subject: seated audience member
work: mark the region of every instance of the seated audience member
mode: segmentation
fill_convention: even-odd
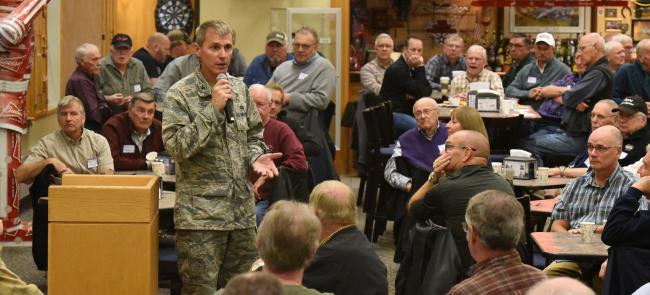
[[[470,84],[476,82],[487,82],[489,85],[489,89],[497,92],[502,99],[504,96],[504,90],[499,75],[485,68],[487,64],[487,53],[485,49],[479,45],[473,45],[468,48],[465,59],[466,67],[466,72],[459,75],[452,80],[450,86],[450,97],[456,97],[462,100],[467,100],[467,94],[470,89]]]
[[[480,193],[470,199],[465,215],[464,229],[467,233],[469,251],[476,263],[470,270],[470,277],[456,285],[446,294],[451,295],[478,294],[522,294],[535,284],[546,279],[546,275],[537,268],[523,264],[516,248],[520,239],[525,232],[524,223],[524,209],[513,196],[496,190],[489,190]]]
[[[194,72],[199,66],[199,61],[195,52],[178,57],[171,61],[165,68],[163,72],[156,81],[153,87],[156,101],[161,102],[165,101],[166,94],[170,87],[175,83],[179,81],[186,76]],[[197,47],[197,42],[193,42],[190,46]],[[199,42],[202,43],[203,39]],[[198,36],[200,38],[204,37]]]
[[[145,170],[150,169],[151,164],[146,161],[145,157],[148,152],[160,152],[164,150],[164,146],[162,140],[162,129],[161,122],[154,118],[155,106],[153,95],[147,92],[142,92],[134,95],[129,105],[127,112],[118,114],[109,119],[104,125],[102,134],[108,139],[116,171],[132,170]]]
[[[307,130],[303,124],[301,124],[296,120],[294,118],[288,117],[286,111],[282,110],[285,94],[283,88],[279,84],[273,83],[265,85],[271,90],[272,96],[272,103],[269,111],[271,118],[275,119],[288,125],[302,144],[306,156],[316,156],[320,154],[320,148],[313,135]]]
[[[630,97],[626,97],[619,105],[619,128],[624,138],[622,159],[618,160],[621,166],[626,166],[632,164],[641,158],[645,153],[645,146],[650,143],[650,128],[647,123],[647,119],[648,111],[647,106],[642,97],[637,95]]]
[[[610,99],[605,99],[597,102],[591,113],[591,129],[595,130],[603,126],[609,125],[617,127],[619,121],[618,110],[619,112],[618,104],[614,101]],[[549,169],[549,176],[572,177],[577,177],[586,173],[589,163],[589,157],[587,147],[586,143],[581,151],[568,166],[562,166]]]
[[[263,135],[265,143],[272,153],[282,153],[281,157],[274,160],[275,166],[279,168],[283,166],[297,172],[307,172],[308,167],[306,158],[301,143],[290,128],[286,124],[271,118],[270,114],[271,98],[271,93],[269,89],[260,84],[254,84],[249,87],[250,95],[256,105],[257,110],[264,126],[264,130]],[[251,180],[254,184],[254,192],[256,200],[256,219],[258,227],[270,205],[270,199],[272,191],[272,183],[261,177],[256,175],[251,177]]]
[[[279,279],[283,285],[286,294],[297,294],[308,295],[327,294],[302,286],[304,270],[310,263],[318,249],[321,230],[320,222],[313,212],[306,204],[283,200],[275,203],[267,213],[258,230],[256,244],[261,258],[264,263],[263,272],[268,273]]]
[[[99,75],[96,81],[106,98],[112,110],[112,115],[125,111],[131,99],[133,94],[145,91],[150,91],[151,85],[145,68],[140,60],[132,58],[133,51],[131,37],[125,34],[115,34],[112,39],[110,49],[110,55],[106,56],[101,59],[100,70]]]
[[[57,118],[60,129],[41,138],[38,143],[31,147],[26,159],[15,171],[16,181],[20,183],[29,183],[49,164],[53,164],[59,174],[71,173],[78,174],[112,174],[114,168],[109,145],[106,138],[92,131],[83,128],[85,114],[81,100],[73,96],[64,96],[60,101],[57,107]]]
[[[426,78],[432,89],[441,89],[440,81],[440,77],[447,77],[451,80],[453,77],[453,71],[466,71],[466,62],[463,56],[464,45],[464,41],[460,35],[456,34],[450,34],[445,38],[441,53],[437,54],[427,61],[425,68]]]
[[[611,38],[611,41],[616,41],[620,42],[623,46],[625,51],[625,63],[627,64],[631,64],[635,62],[637,57],[637,51],[635,54],[635,50],[633,40],[631,37],[625,34],[617,34]]]
[[[539,120],[534,122],[533,135],[531,136],[541,136],[545,134],[549,134],[561,132],[561,120],[565,112],[565,111],[562,105],[562,94],[573,87],[580,81],[582,75],[586,69],[584,57],[581,52],[577,52],[575,56],[575,65],[577,73],[569,73],[564,76],[550,85],[543,86],[539,92],[541,97],[546,98],[537,111],[543,117]]]
[[[237,77],[244,77],[248,66],[245,60],[245,58],[241,52],[238,48],[233,48],[232,50],[230,63],[227,72],[231,75]],[[236,34],[234,30],[233,30],[232,34],[233,46],[235,46],[236,42]]]
[[[548,154],[575,156],[580,152],[588,135],[591,131],[589,114],[598,100],[611,98],[613,86],[613,77],[604,54],[604,39],[595,32],[582,36],[577,47],[584,57],[586,69],[581,80],[568,90],[562,94],[562,101],[566,110],[561,121],[563,132],[552,134],[545,134],[538,136],[533,136],[530,145],[535,147],[530,151],[539,159]]]
[[[625,49],[621,43],[617,41],[610,41],[605,44],[605,54],[607,58],[609,66],[613,73],[616,73],[619,68],[625,63]]]
[[[448,135],[451,135],[461,130],[472,130],[480,133],[488,138],[487,131],[482,118],[479,112],[475,108],[466,106],[462,106],[455,108],[451,113],[449,122],[445,124],[448,131]]]
[[[303,283],[306,287],[313,288],[322,292],[329,292],[339,295],[388,295],[387,268],[379,258],[364,234],[356,228],[356,196],[350,187],[339,181],[325,181],[315,187],[310,196],[310,204],[321,223],[320,245],[310,265],[305,269]]]
[[[188,46],[190,43],[187,35],[184,31],[180,30],[172,30],[166,34],[170,41],[170,46],[168,62],[167,61],[166,65],[174,59],[181,56],[186,55],[188,50]]]
[[[423,49],[423,41],[417,37],[409,36],[406,40],[401,57],[396,61],[386,70],[379,95],[383,100],[390,100],[392,104],[395,135],[397,138],[404,132],[416,126],[416,122],[412,113],[412,109],[416,99],[430,95],[432,91],[431,85],[426,79],[423,59],[422,55]]]
[[[7,267],[1,257],[0,260],[0,294],[32,295],[41,295],[43,294],[36,285],[32,284],[28,284],[10,270]],[[3,222],[0,222],[0,234],[2,234],[4,229]]]
[[[630,294],[650,278],[650,274],[635,273],[640,269],[647,269],[650,257],[639,257],[633,258],[634,251],[625,250],[625,248],[637,248],[643,251],[650,251],[650,239],[648,235],[650,231],[650,215],[647,204],[650,197],[650,144],[646,148],[646,154],[643,158],[643,164],[637,169],[641,179],[636,182],[619,198],[615,202],[609,215],[601,238],[604,243],[611,246],[609,261],[614,265],[618,265],[617,269],[607,268],[603,288],[604,294]],[[620,256],[612,256],[612,253],[618,253]],[[620,248],[624,249],[623,252],[616,251]]]
[[[506,88],[505,93],[507,97],[511,97],[518,98],[519,104],[531,105],[536,111],[540,106],[547,97],[542,96],[542,87],[549,85],[555,81],[560,79],[571,72],[570,68],[555,58],[555,40],[551,34],[544,32],[537,35],[535,42],[535,62],[529,64],[523,67],[509,86]]]
[[[613,98],[619,102],[624,98],[629,96],[638,95],[642,97],[647,104],[650,104],[650,83],[644,78],[650,74],[650,39],[644,39],[639,42],[636,47],[638,59],[630,63],[621,66],[617,72],[614,81]]]
[[[383,33],[376,36],[374,46],[376,57],[372,60],[364,65],[360,70],[360,78],[363,88],[372,93],[379,95],[382,85],[383,78],[386,71],[392,64],[391,54],[393,53],[394,44],[390,35]]]
[[[447,139],[447,130],[444,122],[438,122],[438,110],[436,101],[428,97],[418,99],[413,108],[413,112],[416,118],[417,127],[409,130],[401,135],[397,141],[391,158],[387,161],[384,174],[385,179],[392,187],[407,192],[411,192],[413,182],[410,176],[404,175],[397,170],[396,158],[401,157],[412,167],[416,169],[431,172],[434,160],[439,156],[440,152],[439,147],[443,145]]]
[[[509,42],[508,46],[510,55],[512,59],[512,63],[509,69],[506,73],[502,78],[502,83],[504,88],[507,88],[513,81],[520,70],[529,63],[533,63],[535,60],[534,54],[531,51],[531,41],[526,34],[520,33],[512,33]]]
[[[99,49],[96,45],[88,43],[84,43],[77,48],[75,52],[75,59],[77,67],[70,77],[66,85],[65,93],[79,98],[83,103],[84,108],[88,114],[83,127],[97,133],[101,133],[101,128],[106,119],[111,116],[111,110],[104,96],[94,80],[99,75],[101,54]]]
[[[606,219],[615,201],[627,190],[634,180],[634,176],[621,168],[617,161],[621,153],[623,141],[622,135],[616,127],[607,125],[594,130],[589,137],[587,147],[591,166],[587,173],[573,180],[567,184],[558,202],[553,209],[551,231],[580,234],[580,222],[594,222],[597,226],[594,232],[601,233],[603,229],[602,221]],[[582,277],[582,270],[580,265],[573,261],[553,261],[544,271],[549,277],[564,276],[578,278]]]
[[[251,272],[247,273],[239,274],[229,281],[222,292],[223,295],[285,295],[284,289],[278,279],[269,274],[261,272]]]
[[[146,45],[136,51],[133,55],[133,57],[141,61],[145,68],[151,84],[154,84],[156,79],[162,74],[170,51],[170,39],[164,34],[156,32],[149,37]]]
[[[588,287],[583,283],[577,280],[572,278],[559,277],[557,278],[551,278],[538,283],[531,288],[526,294],[529,295],[595,295],[594,291]]]
[[[488,139],[479,132],[468,130],[463,130],[450,135],[446,142],[444,151],[434,162],[434,169],[429,178],[411,198],[408,204],[409,212],[419,221],[431,218],[437,223],[450,229],[453,235],[464,268],[468,268],[473,262],[468,249],[466,237],[461,225],[464,220],[464,216],[469,200],[476,194],[485,190],[493,189],[498,190],[514,195],[512,188],[505,179],[495,174],[491,168],[487,167],[490,149]]]
[[[271,31],[266,37],[265,53],[256,56],[251,63],[245,73],[243,82],[248,86],[255,84],[266,84],[271,77],[275,68],[285,61],[294,59],[292,55],[288,54],[287,43],[287,37],[285,33],[280,31]]]

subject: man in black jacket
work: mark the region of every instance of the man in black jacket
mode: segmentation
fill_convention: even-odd
[[[305,270],[303,278],[303,285],[324,292],[330,292],[340,295],[388,295],[387,269],[374,251],[366,237],[356,227],[356,197],[350,187],[339,181],[325,181],[316,186],[310,196],[310,205],[314,210],[321,223],[322,229],[320,237],[320,245],[311,263]]]
[[[413,106],[416,100],[422,97],[430,96],[432,91],[431,86],[427,80],[425,73],[424,60],[422,56],[423,46],[422,40],[416,37],[411,36],[407,38],[403,51],[402,56],[386,70],[379,96],[385,100],[390,100],[392,103],[394,122],[395,136],[397,137],[407,130],[416,127],[416,122],[412,112]]]
[[[604,40],[598,33],[590,33],[582,37],[578,45],[578,50],[584,57],[587,69],[582,78],[576,85],[562,94],[562,100],[566,111],[561,121],[561,125],[565,132],[534,137],[534,155],[540,159],[547,154],[576,156],[584,146],[590,131],[590,114],[593,107],[600,99],[612,99],[613,83],[613,75],[607,63],[604,51]]]

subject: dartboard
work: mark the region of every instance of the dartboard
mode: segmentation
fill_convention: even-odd
[[[188,0],[159,0],[155,11],[156,27],[158,32],[166,33],[172,30],[182,30],[186,32],[191,32],[193,28],[192,8]]]

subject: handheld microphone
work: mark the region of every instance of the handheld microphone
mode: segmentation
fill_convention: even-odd
[[[227,123],[233,123],[235,119],[234,115],[232,99],[227,99],[226,101],[225,110],[224,108]],[[219,73],[217,77],[217,80],[228,80],[227,75],[223,73]]]

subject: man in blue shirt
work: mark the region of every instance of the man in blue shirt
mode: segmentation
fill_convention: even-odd
[[[650,109],[650,39],[644,39],[637,44],[637,60],[631,64],[626,64],[620,67],[615,76],[614,82],[613,97],[619,103],[626,97],[636,95],[641,96],[646,102],[646,103]]]
[[[265,53],[254,58],[247,70],[244,77],[244,83],[248,86],[255,84],[266,84],[271,77],[273,72],[278,65],[285,61],[293,59],[292,55],[287,52],[287,37],[285,33],[280,31],[273,31],[268,34],[266,40]]]

